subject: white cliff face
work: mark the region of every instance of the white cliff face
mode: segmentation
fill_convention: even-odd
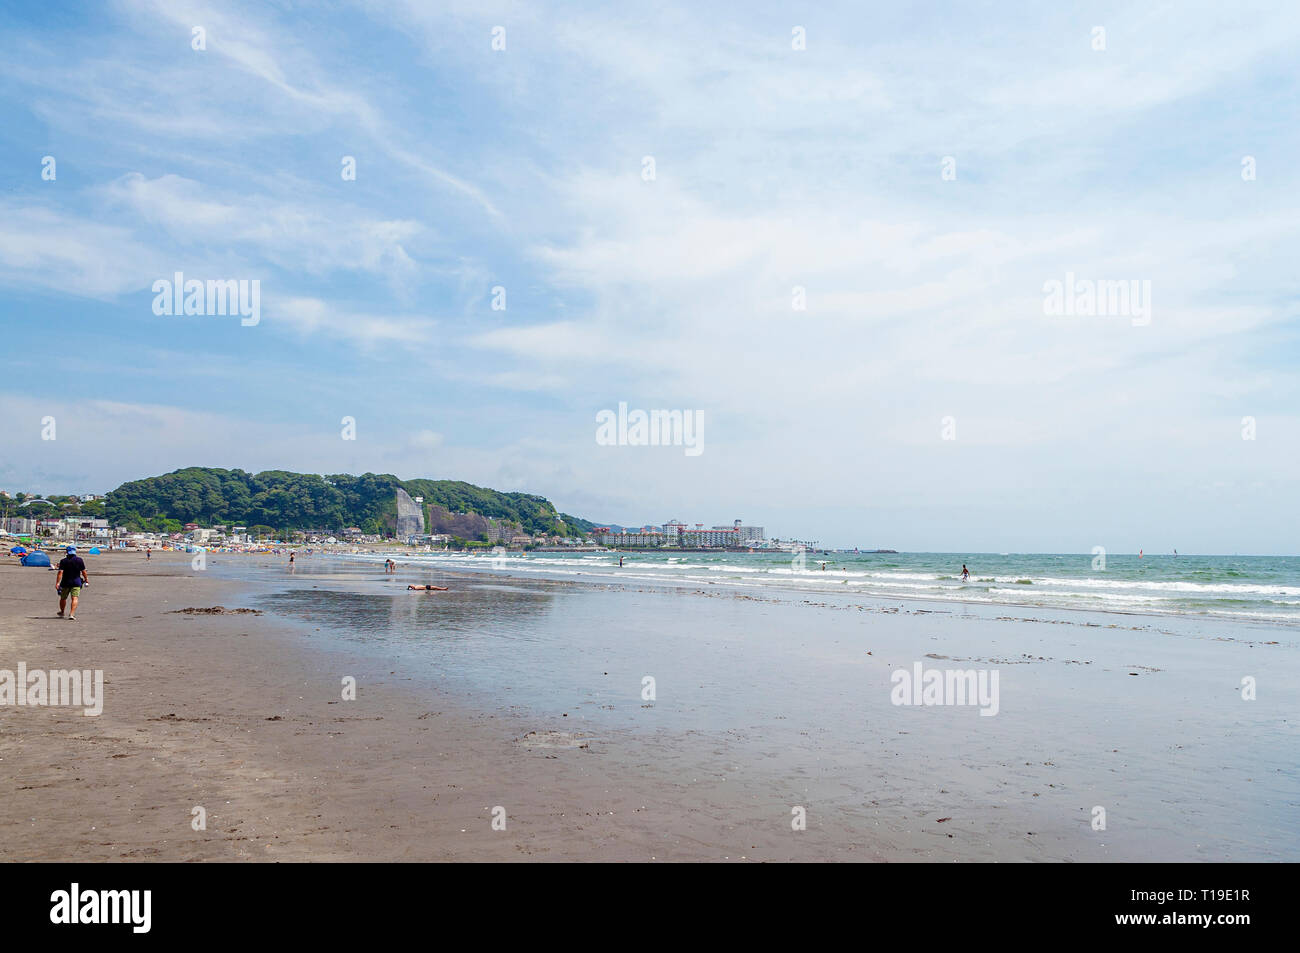
[[[410,535],[416,535],[425,533],[423,507],[415,503],[406,491],[397,487],[396,494],[397,516],[396,535],[400,539]]]

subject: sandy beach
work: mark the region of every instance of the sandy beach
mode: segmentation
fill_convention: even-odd
[[[1294,632],[1266,626],[1218,628],[1168,619],[836,601],[423,573],[385,578],[381,569],[306,558],[292,577],[279,560],[221,556],[199,573],[182,554],[113,553],[87,559],[92,583],[75,624],[55,618],[51,572],[0,564],[0,668],[104,670],[103,713],[91,718],[70,707],[0,706],[0,860],[333,861],[337,860],[898,861],[1292,860],[1300,856],[1293,711],[1286,711],[1297,672]],[[891,673],[917,664],[999,670],[1002,698],[996,718],[969,707],[907,707],[891,703]],[[408,580],[451,586],[449,593],[406,593]],[[1258,700],[1241,700],[1241,677],[1259,677]],[[656,677],[657,698],[645,701],[642,678]],[[196,806],[205,809],[206,830],[192,829]],[[356,700],[342,697],[348,676],[356,678]],[[185,613],[215,606],[254,612]],[[1108,826],[1095,830],[1096,807],[1104,807]],[[801,807],[807,829],[791,828]]]

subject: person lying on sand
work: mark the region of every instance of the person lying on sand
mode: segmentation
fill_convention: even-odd
[[[448,591],[447,587],[439,587],[431,585],[418,586],[414,585],[408,585],[408,590],[421,591]]]

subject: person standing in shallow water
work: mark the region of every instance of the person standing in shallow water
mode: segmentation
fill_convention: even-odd
[[[969,578],[969,572],[965,564],[963,564],[962,572],[961,576],[963,582],[967,582]]]

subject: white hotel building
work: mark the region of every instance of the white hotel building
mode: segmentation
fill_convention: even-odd
[[[709,529],[698,523],[692,526],[673,519],[659,527],[644,527],[638,530],[614,532],[607,528],[598,528],[592,532],[604,546],[630,546],[648,548],[671,547],[694,548],[742,548],[764,540],[764,529],[760,527],[744,526],[739,519],[731,526],[715,526]]]

